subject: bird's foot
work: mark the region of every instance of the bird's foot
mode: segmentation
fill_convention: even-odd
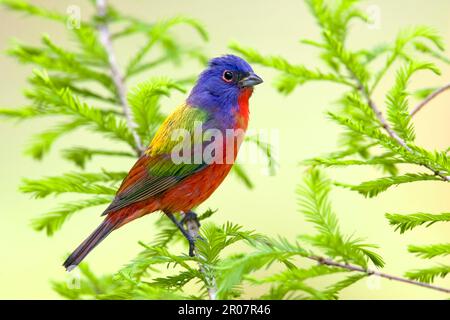
[[[181,223],[185,225],[187,229],[189,235],[193,238],[192,241],[189,241],[189,255],[191,256],[195,256],[195,241],[199,239],[202,240],[204,239],[199,235],[199,229],[201,225],[198,219],[198,215],[194,212],[192,211],[188,211],[186,212],[185,212],[183,217],[181,221]]]
[[[192,211],[189,211],[184,214],[184,216],[181,221],[182,224],[185,224],[189,232],[192,231],[196,234],[195,239],[195,240],[200,239],[200,240],[204,240],[205,239],[198,234],[201,224],[196,213]],[[194,229],[196,230],[192,230],[193,229]]]
[[[191,221],[194,222],[197,227],[197,230],[200,225],[197,216],[194,212],[190,211],[186,213],[185,213],[184,217],[179,222],[172,213],[168,212],[166,212],[166,214],[172,222],[176,225],[183,235],[188,241],[189,245],[189,256],[194,257],[195,255],[195,240],[191,235],[189,225]],[[186,224],[187,230],[183,227],[183,224]],[[197,235],[197,238],[203,239],[201,237]]]
[[[201,225],[198,219],[198,215],[194,212],[193,211],[189,211],[185,213],[184,214],[184,215],[180,222],[182,223],[180,224],[187,224],[187,222],[192,221],[196,223],[197,227],[200,227]]]

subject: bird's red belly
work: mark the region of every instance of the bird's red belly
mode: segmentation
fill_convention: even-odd
[[[233,164],[220,164],[214,163],[199,172],[187,178],[176,186],[162,194],[159,198],[160,209],[172,212],[187,211],[198,205],[207,199],[217,188],[223,181],[229,172]]]
[[[158,210],[175,213],[182,211],[186,212],[200,204],[208,198],[217,188],[223,181],[232,167],[232,164],[212,164],[201,171],[187,178],[175,186],[158,196],[147,199],[133,204],[114,213],[110,218],[119,220],[116,229],[133,220]]]

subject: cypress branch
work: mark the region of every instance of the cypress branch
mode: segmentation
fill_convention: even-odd
[[[12,10],[23,12],[27,13],[31,15],[37,16],[64,23],[66,20],[66,16],[55,11],[48,10],[38,6],[33,5],[25,1],[19,0],[1,0],[0,3],[1,4]]]
[[[135,157],[134,153],[127,152],[123,151],[103,150],[96,149],[92,149],[81,147],[73,147],[66,149],[62,150],[62,156],[66,159],[75,163],[80,168],[84,169],[87,162],[92,159],[93,156],[110,156],[129,157],[133,158]]]
[[[432,57],[446,64],[450,64],[450,59],[443,53],[439,50],[435,50],[431,48],[423,43],[419,42],[414,42],[415,49]]]
[[[163,78],[153,78],[140,84],[131,90],[127,97],[127,100],[135,122],[136,124],[136,131],[143,141],[150,140],[156,130],[165,118],[165,115],[160,110],[160,99],[164,96],[169,96],[173,90],[184,92],[184,89],[177,83],[169,79]]]
[[[60,204],[57,209],[53,210],[42,215],[36,218],[32,219],[31,226],[37,231],[41,231],[45,230],[46,234],[50,236],[54,235],[71,216],[77,212],[87,208],[102,205],[111,202],[112,198],[111,196],[103,197],[98,195],[97,197],[79,201],[75,202],[71,202],[65,203]]]
[[[387,213],[386,217],[389,221],[390,224],[396,227],[395,230],[400,230],[400,233],[403,233],[409,230],[411,230],[417,227],[425,224],[427,228],[428,227],[437,222],[446,222],[450,221],[450,213],[433,214],[423,213],[418,213],[407,215],[395,214]]]
[[[413,174],[409,173],[404,175],[396,176],[385,177],[370,181],[364,182],[358,185],[350,185],[339,183],[339,185],[350,189],[358,192],[362,194],[367,197],[373,197],[393,186],[397,186],[401,184],[414,182],[421,181],[435,181],[440,179],[434,175],[422,174]]]
[[[265,57],[261,55],[253,49],[241,47],[236,41],[229,44],[230,48],[245,56],[249,61],[279,70],[295,78],[298,84],[302,84],[308,81],[328,81],[340,83],[346,85],[351,85],[349,82],[331,73],[324,73],[319,70],[311,70],[301,65],[293,65],[283,58],[278,56],[269,56]],[[280,91],[284,89],[279,87]]]
[[[408,100],[407,102],[408,93],[406,92],[409,80],[416,71],[429,69],[437,73],[439,72],[434,65],[427,63],[422,63],[412,62],[398,71],[395,86],[387,93],[387,108],[388,118],[393,127],[393,129],[400,137],[406,141],[413,141],[415,137],[414,134],[414,129],[410,121],[411,119],[408,109]]]
[[[412,245],[408,246],[408,251],[415,254],[417,256],[425,259],[429,259],[433,258],[437,256],[443,256],[450,255],[450,243],[445,243],[441,244],[435,244],[424,246],[420,246]]]
[[[56,141],[64,135],[69,133],[86,124],[86,121],[83,119],[78,119],[72,122],[62,123],[58,125],[53,128],[40,133],[34,136],[31,142],[27,148],[26,147],[25,153],[29,155],[35,159],[40,160],[44,157],[45,154],[49,152],[52,146]]]
[[[206,30],[202,24],[198,21],[194,19],[187,17],[182,16],[178,16],[164,21],[161,21],[153,25],[147,27],[146,31],[146,35],[149,39],[145,45],[141,48],[139,50],[129,62],[126,68],[126,77],[137,74],[143,66],[142,61],[149,51],[156,43],[160,42],[169,41],[170,38],[168,38],[167,33],[171,28],[177,25],[184,24],[188,25],[194,28],[204,41],[208,41],[208,34]]]
[[[113,195],[116,193],[116,189],[100,183],[100,182],[115,183],[120,182],[125,176],[127,172],[107,172],[106,171],[99,173],[68,173],[58,176],[50,177],[38,180],[24,179],[20,189],[23,193],[30,193],[37,198],[44,198],[50,195],[55,195],[63,193],[70,193],[103,194]]]
[[[405,275],[407,278],[429,284],[430,283],[434,282],[435,278],[438,277],[443,278],[449,274],[450,272],[450,266],[444,265],[441,265],[437,266],[423,269],[419,269],[407,272]],[[450,292],[450,288],[449,290],[443,291],[449,293]]]
[[[25,120],[34,118],[43,114],[33,106],[26,106],[21,108],[13,109],[0,109],[0,116],[6,118],[21,120]]]
[[[409,44],[414,43],[415,40],[423,38],[429,41],[435,45],[441,52],[444,48],[443,42],[441,36],[433,29],[429,27],[425,26],[416,26],[410,28],[404,29],[400,31],[395,40],[394,44],[391,49],[391,54],[387,59],[385,65],[377,74],[371,88],[370,93],[372,93],[390,68],[398,58],[405,55],[405,47]]]
[[[349,276],[342,280],[327,287],[325,291],[325,294],[330,297],[334,299],[338,299],[338,293],[344,289],[365,278],[369,275],[362,273],[358,274]]]

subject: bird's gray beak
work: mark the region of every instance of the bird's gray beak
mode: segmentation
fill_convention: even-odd
[[[262,83],[263,81],[259,76],[253,73],[250,73],[250,74],[239,81],[239,83],[240,87],[244,88],[247,87],[251,87]]]

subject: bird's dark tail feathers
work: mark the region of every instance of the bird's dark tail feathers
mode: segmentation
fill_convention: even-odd
[[[63,264],[67,271],[70,271],[76,267],[90,252],[93,249],[104,239],[113,231],[117,224],[117,222],[106,218],[94,231],[88,238],[84,240],[66,260]]]

